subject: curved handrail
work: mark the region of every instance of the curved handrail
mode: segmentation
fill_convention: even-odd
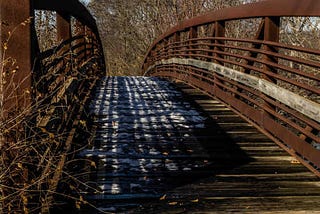
[[[66,133],[63,144],[64,148],[56,151],[55,155],[59,155],[59,159],[55,160],[56,169],[51,172],[53,177],[52,182],[48,185],[50,189],[56,189],[66,160],[74,139],[76,131],[79,127],[81,117],[87,104],[92,90],[99,77],[105,76],[105,66],[103,48],[96,22],[94,18],[86,8],[77,0],[69,0],[65,1],[61,0],[32,0],[32,6],[34,10],[48,10],[57,12],[57,37],[63,41],[60,44],[45,51],[39,53],[35,56],[38,68],[33,77],[35,100],[38,103],[39,115],[37,115],[36,126],[45,133],[49,130],[56,135],[60,133]],[[74,17],[80,30],[76,35],[72,35],[72,27],[70,17]],[[44,93],[45,98],[41,97]],[[64,112],[62,116],[61,112]]]
[[[33,5],[34,9],[41,10],[47,10],[56,11],[71,15],[81,22],[83,24],[88,26],[89,27],[97,34],[98,30],[95,19],[93,17],[83,4],[82,4],[77,0],[66,0],[68,1],[60,0],[53,0],[55,1],[47,0],[33,0]]]
[[[229,105],[232,109],[259,129],[291,154],[295,156],[304,164],[316,174],[320,176],[320,105],[319,101],[320,95],[320,50],[281,43],[279,39],[280,31],[280,17],[320,17],[320,2],[316,0],[267,0],[258,3],[248,4],[216,11],[212,11],[185,21],[172,28],[155,40],[147,52],[142,67],[146,75],[159,76],[181,80],[197,88]],[[225,25],[230,21],[249,19],[253,19],[261,21],[255,38],[232,38],[225,36]],[[203,26],[210,30],[206,34],[199,30]]]
[[[95,36],[99,46],[99,50],[101,53],[101,57],[103,58],[102,65],[105,69],[104,54],[104,53],[102,44],[97,25],[95,19],[84,5],[77,0],[67,0],[69,1],[57,0],[53,1],[49,0],[33,0],[32,5],[33,9],[38,10],[44,10],[55,11],[62,14],[72,16],[84,26],[87,26],[90,30]]]
[[[196,27],[202,25],[213,23],[217,21],[223,21],[244,19],[262,17],[276,17],[309,16],[320,16],[320,6],[319,1],[315,0],[270,0],[251,4],[245,4],[237,7],[227,8],[224,9],[211,11],[199,16],[186,20],[170,29],[158,38],[156,39],[147,52],[149,54],[152,49],[154,49],[156,44],[165,39],[171,36],[176,32],[186,31],[188,29],[192,27]]]

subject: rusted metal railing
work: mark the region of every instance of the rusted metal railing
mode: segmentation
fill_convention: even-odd
[[[181,80],[224,102],[232,109],[259,129],[291,154],[295,156],[310,169],[320,176],[320,103],[320,83],[320,50],[284,43],[280,39],[280,26],[284,17],[320,17],[320,2],[316,0],[269,0],[258,3],[244,5],[212,12],[187,20],[171,29],[156,40],[147,53],[143,66],[146,75],[166,77]],[[246,34],[241,37],[229,36],[230,32],[226,32],[226,27],[230,22],[238,21],[249,28],[252,19],[260,23],[253,36],[249,38]]]
[[[76,133],[79,127],[85,105],[89,98],[93,87],[98,79],[105,74],[104,54],[97,27],[94,19],[87,10],[78,0],[58,1],[51,1],[35,0],[33,5],[34,9],[56,11],[57,41],[61,41],[60,45],[40,53],[35,56],[36,68],[39,67],[40,75],[33,76],[34,83],[36,87],[34,93],[36,98],[43,98],[43,94],[50,97],[43,103],[46,107],[46,114],[37,117],[37,127],[53,133],[58,136],[62,134],[64,143],[60,151],[70,151]],[[60,159],[56,162],[57,167],[53,175],[51,184],[49,190],[56,190],[66,160],[68,152],[59,152]],[[41,207],[45,213],[50,207],[50,203],[48,207]],[[75,23],[72,26],[71,17],[75,18]]]
[[[34,82],[33,78],[39,79],[39,73],[35,63],[49,57],[58,59],[61,56],[72,53],[72,60],[73,65],[79,65],[89,58],[94,59],[99,59],[99,65],[104,75],[104,70],[103,51],[97,27],[94,19],[84,6],[76,0],[64,1],[60,0],[56,1],[26,0],[11,0],[13,1],[0,0],[1,35],[0,40],[2,47],[0,52],[1,60],[1,70],[6,69],[4,63],[5,59],[10,59],[15,62],[15,67],[11,70],[18,70],[12,75],[6,75],[4,82],[14,81],[14,86],[8,86],[2,93],[4,97],[9,97],[13,90],[17,95],[12,99],[7,99],[3,105],[3,114],[5,117],[8,113],[12,113],[12,109],[25,109],[32,105],[35,94],[29,92],[37,93],[33,90]],[[68,47],[65,53],[56,51],[55,47],[50,51],[40,54],[36,35],[34,19],[35,14],[35,10],[43,10],[56,11],[57,17],[56,21],[57,35],[57,41],[64,42],[60,46]],[[77,41],[72,35],[73,27],[71,23],[71,17],[76,19],[80,29],[82,29],[78,36]],[[79,36],[83,37],[82,42]]]
[[[84,111],[85,104],[90,96],[91,90],[99,78],[105,75],[104,55],[95,20],[84,6],[77,0],[70,0],[66,1],[60,0],[0,0],[0,14],[1,26],[0,71],[6,71],[6,75],[1,75],[0,91],[1,105],[0,127],[2,132],[4,128],[17,126],[16,121],[20,118],[19,123],[27,127],[20,127],[19,131],[27,138],[22,140],[30,144],[32,140],[33,154],[39,149],[39,151],[51,151],[43,153],[43,160],[48,159],[48,166],[43,166],[29,153],[30,160],[24,159],[23,176],[9,178],[2,182],[11,188],[1,191],[6,199],[2,201],[4,212],[12,206],[24,206],[22,210],[29,206],[33,208],[40,203],[44,203],[35,208],[41,207],[43,213],[49,212],[53,195],[57,187],[66,160],[71,148],[77,130],[80,126],[81,117]],[[49,25],[55,24],[56,34],[56,46],[42,52],[40,50],[36,28],[35,15],[38,10],[54,11],[57,19]],[[15,192],[15,186],[10,186],[10,182],[14,184],[31,184],[22,194]],[[0,149],[4,142],[9,140],[1,132]],[[25,198],[22,204],[20,198],[15,195],[21,195]],[[40,143],[43,139],[48,139],[48,144]],[[47,203],[39,199],[45,195]],[[52,157],[44,156],[52,153]],[[43,176],[49,176],[45,180]]]
[[[51,117],[58,108],[60,102],[64,101],[65,110],[71,110],[67,107],[73,106],[75,99],[71,98],[74,94],[80,98],[82,91],[88,88],[86,84],[95,80],[100,77],[105,75],[105,67],[103,50],[95,20],[84,6],[77,0],[70,0],[66,2],[61,0],[54,1],[44,0],[14,0],[10,1],[0,0],[1,20],[1,69],[8,74],[1,76],[1,80],[2,89],[0,93],[2,97],[1,108],[1,122],[8,120],[8,115],[25,113],[27,108],[30,113],[43,104],[51,104],[52,108],[47,115],[43,117],[37,117],[37,124],[48,128],[48,121],[52,122]],[[56,39],[59,45],[40,53],[40,49],[35,24],[35,10],[44,10],[56,12],[56,28],[57,32]],[[76,24],[72,24],[71,18],[75,19]],[[88,69],[84,66],[91,67]]]

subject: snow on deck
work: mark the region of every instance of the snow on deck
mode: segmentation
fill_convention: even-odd
[[[183,94],[175,89],[173,85],[164,80],[150,77],[106,77],[98,85],[95,96],[90,106],[93,122],[97,126],[94,145],[81,153],[81,156],[93,159],[97,168],[95,177],[96,187],[99,191],[94,194],[87,193],[87,198],[93,200],[101,200],[98,206],[105,211],[113,211],[120,207],[129,205],[121,202],[126,199],[145,199],[161,197],[168,189],[177,184],[176,176],[187,176],[190,171],[198,169],[209,164],[206,153],[196,142],[195,131],[204,128],[205,119],[194,106],[184,99]],[[103,202],[104,199],[119,200],[116,204]]]

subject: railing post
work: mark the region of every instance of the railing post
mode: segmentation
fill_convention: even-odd
[[[210,39],[209,42],[210,44],[208,48],[208,54],[207,52],[208,58],[207,56],[207,61],[211,62],[215,61],[211,58],[215,55],[214,54],[213,52],[215,48],[214,43],[215,45],[215,41],[214,39]],[[209,35],[209,37],[215,37],[215,31],[216,25],[214,24],[212,24],[210,25],[211,31]]]
[[[88,58],[90,54],[89,52],[88,54],[88,48],[87,50],[88,46],[87,44],[90,42],[88,41],[89,39],[90,28],[87,28],[89,27],[85,25],[84,27],[85,31],[85,41],[84,45],[85,43],[84,49],[85,47],[85,58],[88,59]]]
[[[78,20],[76,20],[75,26],[77,30],[76,33],[77,36],[81,36],[85,37],[85,26]],[[84,61],[82,60],[86,57],[86,53],[84,51],[83,54],[79,55],[78,54],[77,52],[76,54],[77,60],[80,61]],[[82,44],[80,43],[84,44],[84,49],[85,47],[85,38],[81,39],[83,40],[77,40],[77,44]]]
[[[215,37],[225,37],[225,22],[223,21],[216,21],[214,25],[214,31]],[[215,61],[218,64],[224,65],[225,64],[217,59],[218,58],[225,58],[222,55],[215,52],[214,57],[216,58]],[[215,45],[220,45],[225,43],[225,42],[218,39],[215,39]],[[215,46],[214,51],[224,51],[224,49],[223,47],[219,47]]]
[[[92,44],[93,40],[93,33],[91,28],[88,28],[89,32],[88,30],[88,39],[90,46],[88,49],[89,55],[90,56],[94,55],[93,54],[93,42]]]
[[[174,57],[180,57],[180,51],[179,53],[180,48],[178,47],[181,43],[180,44],[181,40],[181,34],[180,32],[176,32],[174,35],[173,40],[174,43],[173,54]],[[173,72],[176,74],[174,75],[178,75],[178,67],[176,64],[172,66]]]
[[[194,39],[198,37],[197,27],[191,27],[189,31],[189,38],[190,40]],[[195,48],[194,44],[196,43],[195,41],[191,41],[189,42],[190,46],[189,49],[193,49]],[[188,54],[196,54],[196,52],[194,51],[189,51]]]
[[[62,13],[57,13],[57,39],[60,43],[67,40],[71,38],[71,21],[70,16]]]
[[[280,21],[280,17],[265,17],[264,24],[264,41],[277,42],[279,42],[279,35]],[[264,100],[264,107],[263,114],[269,117],[273,117],[271,114],[266,111],[266,109],[270,109],[274,111],[276,111],[276,110],[275,106],[267,102],[264,98],[266,95],[261,94],[263,95],[261,95]],[[263,60],[265,63],[270,62],[278,63],[278,60],[274,58],[267,55],[263,55]],[[277,71],[276,69],[271,66],[269,66],[266,64],[263,65],[263,70],[266,72],[272,72],[276,73]],[[274,78],[266,74],[263,74],[262,77],[263,78],[271,82],[276,84],[278,82]],[[273,47],[268,45],[264,45],[262,49],[266,51],[277,52],[277,50]],[[262,123],[263,125],[263,120]]]
[[[31,37],[32,11],[31,0],[0,0],[0,25],[1,29],[0,44],[0,55],[1,59],[0,64],[0,121],[2,120],[10,114],[17,114],[28,109],[31,104],[31,95],[32,89],[31,85],[32,65],[32,42]]]
[[[169,54],[170,50],[168,49],[169,47],[168,48],[169,42],[168,38],[167,40],[166,38],[163,42],[163,50],[164,58],[167,59],[170,53]]]
[[[159,58],[161,51],[161,45],[159,44],[157,44],[155,48],[155,52],[154,50],[153,55],[155,57],[155,61],[158,61],[159,59]]]
[[[57,24],[57,39],[58,43],[60,43],[68,40],[72,37],[71,28],[71,19],[70,15],[69,15],[62,13],[57,12],[56,14]],[[64,48],[62,49],[65,53],[65,55],[64,57],[69,60],[70,66],[72,66],[72,54],[69,53],[70,47],[71,49],[71,44],[66,44]],[[68,56],[69,58],[69,59],[67,58]]]
[[[257,31],[255,36],[254,39],[257,40],[262,40],[264,39],[264,35],[265,21],[263,18],[259,25],[258,31]],[[254,61],[243,60],[241,61],[243,65],[252,66],[254,65]],[[252,48],[255,49],[260,49],[262,48],[262,44],[260,43],[258,44],[251,44]],[[248,57],[251,57],[256,58],[258,55],[258,53],[253,52],[249,52],[248,55]],[[250,74],[250,69],[248,68],[243,67],[243,68],[242,72],[245,73]]]
[[[225,42],[218,39],[215,39],[214,54],[214,62],[221,65],[224,65],[224,62],[219,60],[219,58],[223,59],[225,57],[215,51],[219,51],[223,52],[225,48],[216,46],[219,45],[226,43]],[[223,21],[216,21],[214,25],[214,35],[216,38],[219,37],[225,37],[225,22]],[[215,73],[214,74],[214,88],[216,89],[218,88],[218,84],[216,84],[221,82],[221,80],[219,78],[219,74]],[[221,88],[220,86],[219,88]]]
[[[275,42],[279,42],[279,35],[280,21],[280,17],[265,17],[264,26],[264,40],[267,41]],[[266,62],[276,62],[277,64],[277,59],[264,55],[263,60]],[[263,46],[264,50],[267,51],[277,52],[277,50],[273,47],[266,45]],[[276,70],[265,64],[262,68],[266,71],[276,72]],[[273,78],[267,75],[264,75],[264,78],[274,83],[277,81]]]
[[[180,54],[178,52],[179,50],[179,48],[177,46],[181,45],[179,44],[181,40],[181,36],[180,32],[176,32],[174,35],[174,41],[172,42],[176,43],[174,45],[174,51],[173,53],[175,57]]]

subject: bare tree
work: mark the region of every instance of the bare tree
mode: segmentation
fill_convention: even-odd
[[[242,1],[226,0],[138,0],[93,0],[89,5],[90,9],[96,17],[100,26],[101,36],[104,42],[108,71],[108,75],[137,75],[141,74],[140,67],[141,63],[148,48],[155,39],[173,26],[188,18],[193,17],[209,10],[216,9],[237,5],[242,3]]]

